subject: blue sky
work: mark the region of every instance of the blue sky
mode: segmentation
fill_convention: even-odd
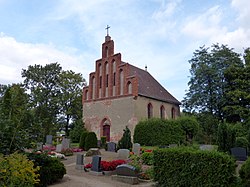
[[[64,70],[69,69],[81,74],[88,81],[89,73],[94,70],[95,61],[101,57],[101,48],[106,32],[105,28],[107,24],[111,26],[110,34],[115,43],[115,53],[121,52],[122,60],[143,69],[147,65],[149,72],[171,93],[179,100],[183,99],[187,87],[190,66],[188,62],[192,57],[194,51],[203,45],[210,46],[214,43],[227,44],[237,52],[242,53],[245,48],[250,47],[250,4],[248,0],[118,0],[59,0],[55,1],[47,0],[0,0],[0,84],[18,83],[22,81],[21,70],[26,69],[29,65],[40,64],[44,65],[50,63],[59,62]]]

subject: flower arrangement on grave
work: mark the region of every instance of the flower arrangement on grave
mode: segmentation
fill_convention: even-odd
[[[69,148],[65,149],[64,149],[60,152],[66,156],[72,156],[73,154],[73,149]]]
[[[114,171],[118,165],[124,164],[127,162],[124,160],[114,160],[112,161],[101,161],[101,167],[103,171]],[[86,167],[84,168],[88,169],[92,167],[92,164],[90,163],[84,166]]]

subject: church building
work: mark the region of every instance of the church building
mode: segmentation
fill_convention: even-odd
[[[105,37],[105,41],[102,45],[102,58],[95,61],[95,71],[89,74],[89,85],[83,88],[83,95],[82,99],[83,105],[83,120],[87,129],[96,133],[98,140],[103,136],[106,136],[108,141],[118,142],[123,134],[123,130],[127,125],[133,135],[135,126],[141,120],[151,118],[176,119],[180,114],[180,110],[179,106],[181,103],[174,97],[159,83],[154,78],[146,69],[144,70],[122,61],[122,57],[121,53],[114,53],[114,42],[108,34]]]

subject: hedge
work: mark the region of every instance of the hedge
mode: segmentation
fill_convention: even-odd
[[[212,151],[204,151],[181,147],[181,148],[158,149],[153,151],[154,169],[154,179],[159,182],[159,186],[188,186],[192,187],[203,186],[223,186],[228,187],[237,185],[237,178],[235,174],[235,162],[233,158],[223,153]]]
[[[164,120],[156,118],[152,118],[152,119],[140,121],[136,126],[134,132],[134,142],[147,146],[155,146],[173,144],[178,144],[183,141],[185,140],[184,132],[178,122],[177,122],[173,120]]]
[[[86,137],[85,139],[85,143],[84,147],[85,151],[87,151],[91,148],[97,148],[97,137],[95,133],[96,132],[89,132]]]

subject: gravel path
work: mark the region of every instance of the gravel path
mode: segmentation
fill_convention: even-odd
[[[75,167],[76,158],[76,154],[72,155],[74,156],[67,157],[67,160],[63,160],[62,162],[63,162],[66,168],[67,173],[62,180],[52,185],[49,186],[54,187],[150,187],[154,186],[154,183],[141,183],[137,185],[132,185],[112,180],[111,181],[111,176],[101,175],[103,176],[96,176],[82,170],[76,170]],[[102,160],[108,161],[117,159],[118,154],[117,153],[109,152],[102,150],[101,151]],[[87,164],[91,162],[92,161],[92,157],[85,157],[84,159],[84,163]]]

